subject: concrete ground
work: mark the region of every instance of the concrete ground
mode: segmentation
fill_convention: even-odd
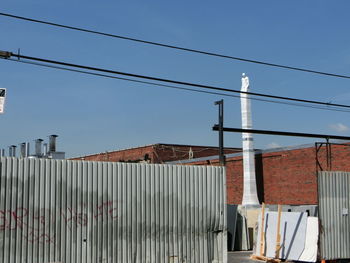
[[[251,260],[250,257],[252,255],[252,251],[235,251],[233,252],[228,252],[228,263],[252,263],[252,262],[256,263],[259,261]]]

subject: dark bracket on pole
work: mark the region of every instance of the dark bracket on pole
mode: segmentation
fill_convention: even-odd
[[[9,58],[13,55],[12,54],[11,52],[3,51],[0,50],[0,58],[8,59]]]
[[[223,110],[224,105],[224,101],[222,100],[218,101],[217,100],[214,104],[219,106],[218,117],[219,125],[218,123],[219,131],[219,161],[222,166],[225,166],[224,146],[224,135],[223,131],[224,113],[224,108]]]

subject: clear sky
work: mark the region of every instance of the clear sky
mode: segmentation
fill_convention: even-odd
[[[225,1],[183,1],[93,1],[1,0],[0,12],[8,13],[116,34],[241,57],[350,75],[350,33],[349,1]],[[217,145],[217,133],[210,129],[217,121],[217,108],[213,102],[224,97],[175,90],[43,68],[4,60],[0,60],[0,87],[8,90],[4,114],[0,116],[0,148],[40,138],[46,139],[49,134],[58,134],[58,150],[65,151],[69,157],[157,143]],[[16,52],[19,47],[22,54],[146,75],[218,86],[233,89],[240,89],[242,71],[250,77],[251,91],[256,92],[346,104],[350,104],[350,80],[315,75],[179,51],[37,24],[0,16],[0,50]],[[328,111],[253,101],[253,128],[289,131],[349,135],[350,113]],[[296,145],[315,142],[309,139],[262,136],[255,136],[256,148]],[[240,127],[241,119],[239,99],[225,97],[225,127]],[[241,147],[240,134],[225,134],[225,146]]]

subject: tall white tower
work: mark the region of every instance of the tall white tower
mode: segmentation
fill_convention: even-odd
[[[244,174],[243,195],[242,206],[259,205],[257,194],[256,178],[255,169],[255,158],[253,141],[253,137],[251,133],[242,133],[243,145],[243,164]],[[250,100],[248,94],[241,93],[241,99],[242,126],[243,129],[252,129],[251,105]],[[249,78],[243,72],[242,77],[242,83],[241,92],[249,92]]]

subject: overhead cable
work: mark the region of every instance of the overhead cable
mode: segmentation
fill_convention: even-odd
[[[341,78],[350,79],[350,75],[345,75],[320,71],[304,68],[285,65],[268,62],[257,60],[239,57],[222,54],[201,50],[162,43],[151,41],[135,38],[103,32],[89,29],[72,26],[46,21],[15,15],[7,13],[0,12],[0,15],[3,16],[26,21],[48,25],[57,27],[89,33],[110,37],[151,45],[156,46],[194,53],[211,56],[234,60],[239,61],[250,63],[258,64],[267,66],[281,68],[291,70],[298,71],[327,76]]]
[[[221,91],[225,92],[245,94],[250,95],[263,97],[298,102],[329,106],[335,107],[350,108],[350,105],[338,104],[331,103],[311,100],[301,99],[289,97],[279,96],[259,93],[249,92],[244,92],[239,90],[235,90],[213,86],[187,82],[168,79],[156,77],[118,71],[114,70],[99,68],[95,67],[64,62],[36,57],[33,57],[20,54],[16,54],[6,51],[0,51],[0,58],[7,59],[11,57],[15,57],[19,59],[24,59],[42,62],[52,64],[56,64],[62,66],[66,66],[76,68],[82,68],[82,69],[95,71],[126,76],[131,77],[163,82],[182,85],[189,86],[206,89]]]
[[[217,92],[213,92],[202,90],[195,89],[163,84],[159,83],[152,82],[133,79],[120,77],[104,74],[74,69],[58,66],[41,63],[22,60],[12,59],[11,58],[7,60],[21,63],[33,65],[43,67],[61,70],[90,75],[108,78],[121,80],[131,82],[145,84],[155,86],[193,92],[214,95],[237,98],[240,99],[240,95],[235,95]],[[283,101],[279,101],[266,99],[251,97],[247,99],[258,101],[285,105],[292,106],[317,109],[324,110],[342,112],[350,112],[350,110],[341,109],[335,108],[331,108],[323,106],[310,105],[306,104],[289,102]]]

